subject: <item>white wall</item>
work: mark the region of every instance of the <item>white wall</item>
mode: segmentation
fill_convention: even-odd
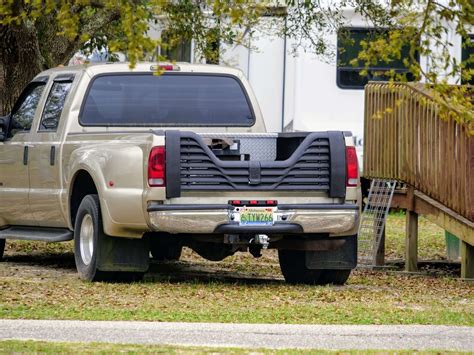
[[[229,47],[231,46],[222,46],[223,52],[221,60],[221,64],[229,65],[241,69],[249,81],[258,100],[265,122],[266,127],[268,132],[280,132],[282,129],[282,125],[284,63],[285,58],[284,43],[284,39],[280,37],[268,35],[264,29],[266,24],[263,24],[261,32],[257,29],[247,45],[247,47],[241,46]]]

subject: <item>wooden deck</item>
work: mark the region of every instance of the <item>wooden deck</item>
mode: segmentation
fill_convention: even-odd
[[[422,215],[458,237],[462,242],[462,258],[461,273],[463,278],[474,278],[474,137],[468,135],[468,127],[452,119],[441,119],[438,105],[430,96],[429,92],[414,84],[398,83],[370,83],[365,88],[364,177],[394,179],[407,184],[407,190],[396,192],[391,206],[405,209],[407,213],[406,252],[406,267],[409,272],[417,269],[417,227],[418,215]]]

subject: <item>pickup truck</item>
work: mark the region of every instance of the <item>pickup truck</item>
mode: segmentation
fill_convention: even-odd
[[[80,278],[91,281],[138,280],[147,271],[151,258],[158,260],[177,260],[184,245],[208,260],[219,261],[239,251],[249,252],[257,258],[265,248],[277,248],[282,272],[287,283],[344,284],[357,262],[357,235],[361,201],[357,159],[351,133],[337,131],[315,132],[267,133],[261,112],[247,80],[239,70],[221,66],[159,63],[140,63],[132,70],[127,63],[105,64],[53,68],[37,75],[21,94],[9,115],[0,119],[0,249],[2,255],[6,239],[38,240],[48,242],[74,241],[75,262]]]

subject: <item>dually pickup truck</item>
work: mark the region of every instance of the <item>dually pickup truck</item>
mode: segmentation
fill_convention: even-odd
[[[42,72],[25,88],[9,115],[0,119],[0,259],[7,239],[36,240],[50,242],[74,240],[75,261],[80,278],[91,281],[140,279],[149,267],[150,260],[177,260],[184,245],[208,260],[219,261],[239,251],[247,251],[257,258],[265,248],[277,248],[282,272],[288,283],[344,284],[357,262],[357,234],[361,200],[357,160],[351,133],[338,131],[318,132],[266,133],[261,112],[247,80],[239,70],[211,65],[139,63],[133,70],[125,63],[55,68]]]

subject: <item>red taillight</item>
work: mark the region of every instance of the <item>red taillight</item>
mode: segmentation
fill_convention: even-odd
[[[168,63],[161,63],[163,64],[152,65],[150,66],[150,70],[155,71],[179,71],[180,69],[180,67],[179,66]]]
[[[359,178],[358,169],[358,164],[356,151],[355,147],[349,146],[350,147],[346,147],[346,165],[347,169],[346,174],[346,186],[357,186]]]
[[[165,180],[166,173],[165,148],[164,146],[157,146],[152,149],[149,156],[148,167],[148,182],[150,187],[165,187],[166,178]]]
[[[173,65],[159,65],[159,68],[166,71],[170,71],[174,70],[174,69]]]

